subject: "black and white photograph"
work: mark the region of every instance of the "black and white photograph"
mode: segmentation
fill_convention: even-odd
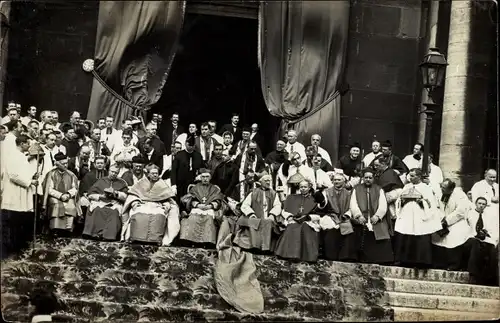
[[[292,1],[218,0],[111,1],[85,0],[0,0],[0,211],[1,321],[35,323],[58,322],[78,323],[191,322],[343,322],[487,321],[500,319],[499,255],[500,221],[499,207],[498,0],[296,0]]]

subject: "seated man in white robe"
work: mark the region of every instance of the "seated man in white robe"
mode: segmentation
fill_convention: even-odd
[[[203,168],[199,170],[199,175],[200,183],[189,185],[186,195],[180,199],[185,204],[189,214],[181,220],[181,228],[180,239],[196,243],[207,245],[212,245],[216,243],[217,233],[216,219],[222,218],[220,212],[218,212],[222,205],[222,195],[219,187],[210,183],[211,175],[208,169]]]
[[[123,204],[127,197],[128,185],[123,179],[117,177],[119,170],[119,166],[112,165],[109,170],[108,176],[97,180],[87,192],[87,197],[90,202],[85,220],[85,224],[83,234],[89,237],[111,241],[118,240],[122,225],[120,214]]]
[[[499,220],[498,213],[493,209],[487,207],[487,198],[480,197],[476,199],[475,208],[468,211],[466,219],[470,229],[470,237],[466,243],[465,252],[465,262],[467,270],[470,275],[470,283],[475,283],[483,285],[498,286],[498,253],[499,231]]]
[[[174,199],[175,195],[173,191],[164,181],[160,179],[160,170],[158,166],[154,165],[147,165],[146,170],[147,174],[129,189],[127,198],[122,209],[122,216],[123,224],[121,237],[122,241],[132,241],[158,244],[164,246],[170,245],[179,232],[180,228],[179,219],[179,208]]]
[[[264,251],[272,251],[272,235],[274,226],[276,222],[276,217],[281,214],[281,203],[276,193],[272,188],[272,176],[266,173],[262,173],[258,184],[244,200],[240,207],[242,213],[237,222],[238,230],[233,242],[242,248],[247,249],[258,249]]]

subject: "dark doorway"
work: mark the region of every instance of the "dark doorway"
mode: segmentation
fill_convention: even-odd
[[[180,114],[181,124],[185,126],[193,122],[199,126],[201,123],[212,119],[217,121],[218,127],[230,122],[231,114],[237,112],[240,116],[240,125],[249,126],[253,123],[258,123],[264,138],[274,138],[280,119],[270,116],[262,96],[257,54],[257,36],[258,24],[257,20],[207,15],[188,14],[185,20],[179,48],[161,98],[152,111],[161,113],[167,120],[174,111]],[[267,147],[262,147],[263,151],[269,151],[274,145],[270,139]]]

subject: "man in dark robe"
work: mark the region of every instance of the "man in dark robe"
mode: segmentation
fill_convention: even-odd
[[[186,140],[185,146],[186,146],[185,150],[178,152],[172,164],[171,179],[172,188],[176,193],[178,200],[187,193],[187,189],[190,184],[194,182],[195,177],[197,176],[200,169],[205,166],[201,154],[195,150],[195,139],[193,136],[189,136]]]
[[[236,224],[238,228],[233,242],[242,248],[247,249],[257,249],[265,252],[273,250],[273,243],[272,238],[273,230],[277,220],[277,217],[281,215],[281,203],[277,194],[272,188],[272,177],[266,173],[262,173],[260,176],[259,184],[249,193],[241,204],[240,209],[242,214],[239,218]]]
[[[93,167],[90,157],[91,155],[91,148],[86,143],[80,148],[76,157],[69,158],[68,163],[68,169],[76,175],[79,180],[83,179],[83,178]]]
[[[180,134],[184,133],[184,129],[179,123],[179,117],[178,113],[173,113],[171,117],[171,122],[161,123],[159,125],[158,133],[160,138],[164,143],[167,150],[166,153],[171,155],[171,147],[175,142]]]
[[[249,145],[253,140],[250,139],[251,135],[251,130],[248,128],[243,128],[241,134],[241,140],[240,140],[234,143],[229,153],[232,157],[233,155],[233,159],[245,152]],[[262,156],[262,154],[260,148],[256,142],[257,146],[256,153],[261,156]]]
[[[210,159],[207,163],[207,167],[210,171],[213,177],[213,175],[215,170],[219,165],[225,161],[225,159],[222,153],[223,151],[223,146],[224,145],[216,143],[214,147],[213,153]]]
[[[100,179],[109,175],[106,169],[106,162],[107,160],[105,156],[96,156],[94,163],[94,168],[84,175],[83,179],[80,181],[79,190],[80,202],[82,210],[83,217],[79,218],[75,226],[75,236],[80,236],[83,231],[83,224],[85,220],[84,217],[86,217],[88,207],[90,206],[90,202],[88,199],[88,192],[93,185]]]
[[[375,172],[375,183],[383,189],[387,202],[388,206],[388,210],[385,219],[388,224],[389,228],[389,232],[392,238],[394,235],[394,229],[396,218],[396,211],[395,204],[403,189],[404,185],[398,175],[393,169],[389,168],[389,163],[388,158],[382,157],[376,159],[373,164]]]
[[[212,178],[211,180],[212,184],[216,185],[220,188],[222,192],[226,192],[231,183],[233,174],[235,170],[234,168],[234,164],[231,160],[229,156],[223,155],[223,162],[219,163],[212,171]]]
[[[344,254],[348,254],[348,250],[344,250],[344,238],[353,232],[352,225],[350,221],[351,214],[350,209],[351,190],[345,189],[346,179],[344,174],[338,173],[333,174],[333,182],[334,186],[323,191],[323,194],[325,198],[323,202],[318,205],[324,214],[320,221],[322,249],[325,259],[336,261],[342,258],[346,258]],[[315,194],[321,201],[321,194]]]
[[[243,181],[244,181],[245,177],[249,170],[253,171],[254,173],[258,173],[262,172],[265,168],[265,163],[263,159],[257,152],[257,144],[251,141],[248,146],[245,152],[238,156],[234,161],[234,170],[231,183],[227,190],[226,189],[225,195],[231,196],[237,185]],[[239,198],[235,200],[242,202],[246,195],[240,190]]]
[[[275,255],[281,258],[297,261],[316,262],[319,255],[319,238],[320,224],[319,226],[320,216],[316,212],[318,204],[312,194],[312,183],[304,179],[299,184],[299,194],[294,194],[288,195],[284,203],[283,208],[282,215],[284,219],[285,230],[277,242],[275,250]]]
[[[77,134],[75,133],[75,129],[73,128],[71,124],[63,124],[62,126],[61,124],[61,129],[64,135],[64,137],[61,144],[66,148],[66,152],[68,157],[71,158],[76,157],[80,148],[80,147],[77,140]]]
[[[144,172],[144,168],[147,163],[147,162],[143,157],[139,156],[135,156],[133,157],[132,158],[132,169],[127,171],[123,174],[121,178],[126,182],[129,187],[132,186],[138,182],[145,176]]]
[[[67,235],[73,231],[75,223],[75,218],[79,217],[82,213],[80,205],[80,201],[78,191],[78,179],[72,172],[67,169],[68,163],[68,159],[66,155],[59,153],[54,156],[57,167],[48,172],[44,180],[43,187],[44,196],[43,199],[43,207],[46,211],[46,215],[50,220],[50,228],[53,233]]]
[[[346,237],[345,242],[349,252],[343,260],[348,261],[381,264],[388,264],[393,263],[394,259],[392,247],[387,222],[383,219],[386,215],[387,211],[387,204],[383,190],[377,185],[373,183],[374,179],[374,170],[367,168],[362,171],[363,178],[363,182],[354,187],[350,203],[351,216],[354,232]]]
[[[148,165],[149,164],[153,164],[159,167],[160,169],[160,173],[163,169],[163,155],[153,147],[151,138],[146,140],[144,141],[142,146],[143,148],[142,158],[146,160]]]
[[[273,181],[273,188],[276,189],[276,180],[278,171],[280,167],[283,163],[289,159],[288,153],[285,149],[286,144],[283,140],[278,140],[276,144],[276,149],[268,154],[265,159],[265,164],[269,165],[271,174]]]
[[[145,145],[146,141],[148,141],[149,145],[156,151],[158,155],[162,156],[166,153],[166,149],[165,145],[161,139],[156,135],[157,130],[157,126],[153,123],[149,123],[146,127],[146,131],[144,136],[138,140],[137,144],[137,148],[139,148],[140,152],[145,155],[147,152]]]
[[[111,152],[104,141],[102,140],[101,139],[101,130],[98,128],[94,128],[91,133],[90,139],[87,143],[91,150],[91,153],[90,158],[91,162],[94,162],[96,157],[99,156],[110,156]]]
[[[348,178],[348,181],[346,185],[347,188],[350,189],[357,185],[360,181],[360,173],[363,167],[361,155],[361,147],[359,143],[355,143],[350,146],[349,154],[343,156],[337,161],[336,168],[342,169],[344,173]]]
[[[393,154],[392,147],[392,143],[388,140],[387,140],[381,144],[381,154],[379,155],[371,162],[370,167],[373,167],[374,160],[383,156],[388,159],[388,165],[389,167],[397,172],[399,176],[401,176],[408,173],[408,171],[409,171],[407,167],[399,157]]]
[[[110,167],[108,176],[100,179],[90,188],[87,194],[90,203],[85,221],[83,234],[94,239],[101,239],[111,241],[117,240],[120,232],[122,223],[120,216],[120,212],[127,195],[128,185],[123,179],[117,177],[120,169],[115,165]]]
[[[304,162],[305,165],[309,167],[313,168],[314,165],[313,160],[314,157],[319,156],[321,157],[320,169],[324,171],[325,172],[333,171],[333,168],[327,160],[320,155],[319,155],[317,147],[313,146],[310,146],[306,147],[306,159]]]
[[[253,170],[249,170],[245,175],[244,180],[237,183],[233,190],[230,191],[229,194],[224,194],[229,197],[230,197],[236,201],[238,202],[242,202],[247,195],[251,193],[251,191],[255,188],[256,178],[257,180],[256,174]]]
[[[199,170],[200,174],[200,182],[189,186],[188,194],[182,197],[182,201],[186,206],[189,215],[181,220],[180,239],[200,244],[209,245],[213,245],[216,243],[217,233],[216,219],[220,219],[222,216],[219,211],[222,205],[222,195],[220,189],[216,186],[210,183],[211,175],[208,169],[203,168]]]

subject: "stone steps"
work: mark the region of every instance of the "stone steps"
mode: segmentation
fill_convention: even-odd
[[[497,315],[500,313],[500,301],[492,299],[482,299],[466,297],[446,296],[422,294],[415,294],[396,292],[387,292],[389,306],[414,308],[423,309],[431,309],[455,311],[461,311],[485,313],[491,313]]]
[[[394,292],[416,294],[422,294],[446,296],[463,297],[481,299],[500,300],[500,288],[496,287],[452,283],[428,281],[415,280],[391,278],[386,278],[387,291]]]
[[[202,322],[225,321],[273,321],[278,322],[310,321],[339,320],[339,317],[330,316],[312,317],[301,315],[297,312],[287,314],[287,307],[280,307],[276,313],[248,314],[238,312],[233,309],[224,310],[218,309],[208,309],[201,306],[172,305],[168,304],[146,305],[132,305],[101,300],[97,301],[79,298],[60,297],[61,302],[65,308],[60,313],[72,317],[76,317],[78,322],[135,322],[139,321],[164,322],[174,322],[189,321]],[[369,312],[375,316],[365,315],[364,318],[368,321],[376,320],[376,316],[383,316],[392,317],[392,310],[385,308],[376,309],[382,313],[374,313],[373,309],[361,307],[351,307],[348,311],[356,316],[341,317],[343,321],[355,321],[358,317],[355,313],[362,312]],[[2,303],[13,304],[19,304],[23,302],[20,296],[6,293],[2,295]],[[14,317],[6,316],[7,321],[14,320],[21,321],[28,316],[21,308]],[[315,304],[303,304],[300,306],[315,306]],[[323,311],[318,308],[318,312]]]
[[[494,320],[498,319],[498,315],[491,313],[483,313],[445,310],[429,309],[420,309],[404,307],[393,307],[394,313],[394,321],[404,322],[423,321],[471,321]]]

